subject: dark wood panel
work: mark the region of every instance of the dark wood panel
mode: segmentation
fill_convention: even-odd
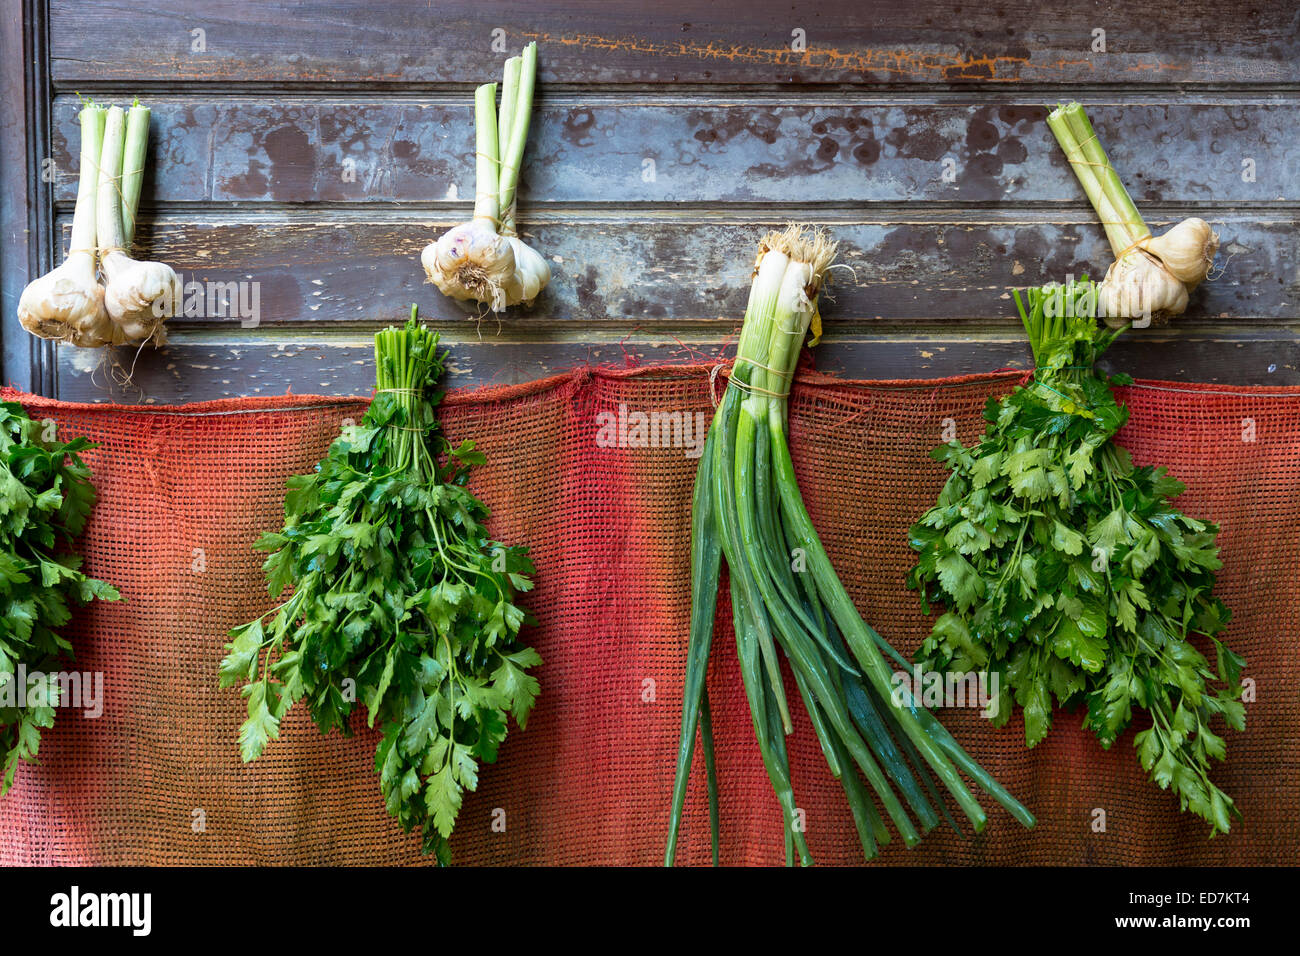
[[[605,101],[584,105],[580,96],[541,105],[533,125],[521,192],[523,203],[758,202],[898,202],[918,199],[960,203],[1083,202],[1083,194],[1045,122],[1046,108],[1036,104],[858,104],[761,98],[716,105],[701,95],[667,102]],[[468,92],[463,103],[410,102],[369,95],[342,98],[150,97],[155,138],[145,202],[388,202],[453,203],[473,195],[473,116]],[[1266,97],[1263,103],[1090,104],[1092,122],[1138,202],[1264,202],[1300,200],[1300,102]],[[67,93],[55,100],[53,148],[61,203],[75,201],[80,99]]]
[[[158,351],[59,349],[59,397],[74,401],[108,401],[145,404],[203,400],[241,395],[310,394],[343,395],[370,394],[374,382],[373,347],[366,338],[320,337],[304,340],[231,342],[203,336],[187,336]],[[677,338],[628,334],[619,342],[587,342],[523,336],[502,337],[444,334],[444,344],[450,348],[447,383],[454,387],[524,382],[585,365],[624,367],[717,360],[733,354],[733,342],[726,338]],[[1147,330],[1122,337],[1103,363],[1108,369],[1156,379],[1266,385],[1300,385],[1300,342],[1294,333],[1278,332],[1268,337],[1237,331]],[[844,377],[872,379],[931,378],[1030,366],[1029,350],[1022,336],[1011,333],[988,333],[966,338],[914,335],[862,337],[830,335],[813,353],[817,370]],[[128,372],[131,385],[119,384]]]
[[[0,5],[0,157],[0,366],[4,383],[27,389],[49,390],[53,379],[44,375],[53,352],[23,329],[17,319],[17,303],[26,284],[50,265],[52,231],[50,190],[43,181],[38,158],[47,154],[49,133],[46,62],[46,51],[40,21],[43,4],[38,0],[1,0]]]
[[[336,212],[298,216],[276,212],[255,216],[162,220],[143,226],[144,252],[200,282],[258,282],[260,325],[388,322],[416,301],[431,319],[460,319],[467,313],[428,284],[418,260],[421,248],[457,220],[450,215],[427,219],[405,212],[346,215]],[[889,212],[886,223],[821,217],[841,245],[841,260],[855,272],[836,271],[827,321],[904,325],[1013,319],[1009,289],[1085,274],[1102,275],[1111,258],[1102,231],[1086,215],[1024,214],[992,210],[956,217],[950,210],[931,218],[901,209]],[[551,260],[553,279],[532,309],[511,310],[507,324],[579,324],[605,320],[640,321],[666,326],[743,314],[753,253],[764,230],[783,225],[785,220],[717,221],[687,210],[638,219],[570,214],[524,224],[529,240]],[[1218,277],[1195,294],[1190,315],[1275,320],[1300,317],[1300,236],[1293,214],[1269,216],[1248,212],[1217,222],[1222,238]],[[484,328],[495,329],[496,319],[486,318]]]
[[[489,4],[447,0],[435,4],[337,0],[251,2],[235,0],[158,0],[144,9],[116,0],[53,0],[50,19],[54,79],[68,90],[108,81],[123,83],[298,83],[353,82],[417,85],[482,82],[493,77],[504,53],[492,50],[493,30],[501,30],[509,50],[532,38],[540,42],[543,83],[920,83],[1023,82],[1111,84],[1294,83],[1300,78],[1300,8],[1292,1],[1229,7],[1212,0],[1185,0],[1177,5],[1147,0],[1110,5],[1041,3],[1036,0],[999,0],[995,3],[880,0],[870,3],[769,0],[701,4],[699,0],[515,2]],[[1106,53],[1091,52],[1097,29],[1105,31]],[[202,30],[203,49],[196,51],[196,30]]]

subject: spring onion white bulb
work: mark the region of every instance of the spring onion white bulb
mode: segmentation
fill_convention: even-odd
[[[529,125],[537,65],[535,43],[530,43],[519,57],[507,59],[499,118],[496,111],[496,83],[479,86],[475,99],[476,137],[476,189],[473,219],[450,230],[422,251],[421,262],[429,279],[443,294],[460,301],[477,301],[496,313],[517,304],[530,304],[550,281],[550,269],[544,257],[518,237],[515,222],[515,203],[520,169]]]

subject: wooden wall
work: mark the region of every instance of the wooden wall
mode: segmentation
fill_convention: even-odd
[[[1300,384],[1300,3],[1137,2],[1118,4],[904,0],[468,3],[464,2],[159,0],[138,7],[115,0],[4,0],[3,57],[5,378],[72,400],[169,402],[245,394],[368,392],[370,333],[418,304],[453,347],[454,384],[521,381],[577,364],[673,361],[725,351],[741,315],[756,238],[791,219],[828,224],[854,273],[838,272],[817,367],[857,377],[928,377],[1027,362],[1008,289],[1105,269],[1110,257],[1101,230],[1044,122],[1048,104],[1080,98],[1152,226],[1195,213],[1213,221],[1223,237],[1218,273],[1176,328],[1131,334],[1111,363],[1141,376],[1248,383]],[[141,237],[149,253],[197,280],[259,282],[261,321],[175,320],[167,349],[111,357],[135,374],[127,389],[97,353],[37,346],[12,321],[22,278],[63,255],[75,192],[78,96],[126,104],[136,94],[153,107],[154,140]],[[473,190],[472,87],[499,77],[501,61],[534,38],[540,46],[539,96],[521,189],[522,229],[553,262],[552,286],[532,309],[477,323],[425,282],[417,254],[441,230],[468,217]],[[58,175],[42,183],[39,161],[48,155]]]

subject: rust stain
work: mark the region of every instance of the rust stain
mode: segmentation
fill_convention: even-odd
[[[1015,80],[1022,68],[1031,66],[1029,56],[952,54],[899,49],[872,49],[843,51],[835,48],[795,51],[787,47],[762,47],[738,44],[700,43],[689,41],[660,42],[637,38],[608,37],[596,34],[550,34],[543,31],[523,34],[539,42],[579,48],[585,51],[635,54],[660,57],[674,57],[845,71],[882,72],[906,76],[942,75],[946,79]],[[1062,72],[1071,67],[1094,68],[1091,59],[1059,59],[1052,63],[1032,64],[1036,70]]]

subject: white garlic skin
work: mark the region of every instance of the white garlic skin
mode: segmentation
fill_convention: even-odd
[[[1205,220],[1195,217],[1190,217],[1172,227],[1160,236],[1147,240],[1142,247],[1159,258],[1169,272],[1186,285],[1189,291],[1194,290],[1206,277],[1213,264],[1219,245],[1219,237]]]
[[[47,339],[68,340],[84,329],[97,327],[105,313],[103,289],[96,280],[91,254],[78,252],[71,255],[59,266],[28,284],[20,296],[17,312],[22,327],[36,336]]]
[[[485,302],[493,311],[501,311],[508,305],[511,293],[518,295],[515,257],[511,243],[496,233],[490,225],[476,220],[454,227],[422,251],[421,261],[428,277],[439,290],[453,299]]]
[[[1188,305],[1188,290],[1184,283],[1173,276],[1158,262],[1139,251],[1135,251],[1114,262],[1109,269],[1099,289],[1097,314],[1112,328],[1123,327],[1129,320],[1157,318],[1161,319],[1182,314]]]

